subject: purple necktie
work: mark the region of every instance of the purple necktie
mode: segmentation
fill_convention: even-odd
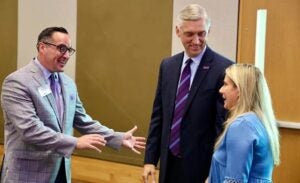
[[[190,65],[193,61],[190,59],[188,59],[184,68],[181,74],[181,76],[177,91],[177,93],[175,103],[175,107],[172,124],[171,129],[170,142],[169,147],[174,156],[180,156],[180,135],[181,123],[183,115],[184,110],[186,105],[186,102],[188,97],[190,85],[191,72]]]
[[[60,121],[62,120],[63,108],[63,103],[60,93],[61,89],[59,83],[57,74],[53,73],[50,76],[50,85],[53,95],[55,99],[57,109],[59,116]]]

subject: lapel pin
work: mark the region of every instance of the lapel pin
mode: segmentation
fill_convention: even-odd
[[[206,70],[210,68],[209,66],[203,66],[203,69],[207,69]]]

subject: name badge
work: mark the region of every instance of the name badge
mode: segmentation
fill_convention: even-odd
[[[43,97],[51,93],[52,93],[52,92],[49,86],[47,85],[45,85],[38,88],[38,90],[39,94]]]

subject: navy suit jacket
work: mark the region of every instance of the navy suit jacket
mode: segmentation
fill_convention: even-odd
[[[223,106],[223,99],[219,93],[219,89],[223,83],[225,69],[233,63],[229,60],[218,54],[207,47],[200,64],[196,72],[191,88],[181,125],[181,145],[183,174],[185,182],[194,183],[204,182],[208,174],[215,141],[222,128],[226,112]],[[157,165],[160,158],[160,170],[159,183],[165,183],[169,147],[170,129],[173,117],[176,93],[184,54],[183,52],[165,59],[161,62],[156,94],[154,102],[146,148],[144,164],[152,164]]]

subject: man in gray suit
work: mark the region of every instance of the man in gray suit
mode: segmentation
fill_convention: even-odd
[[[137,127],[136,127],[124,133],[116,132],[94,120],[87,114],[79,98],[76,86],[73,80],[63,73],[65,65],[70,57],[75,51],[71,46],[71,42],[67,30],[62,27],[50,27],[43,30],[39,35],[37,44],[38,56],[31,61],[28,65],[14,72],[5,78],[2,88],[1,99],[5,122],[5,155],[1,178],[1,182],[24,183],[60,183],[71,182],[70,159],[72,152],[76,149],[90,149],[100,151],[99,147],[106,145],[115,149],[119,149],[122,145],[133,150],[134,152],[139,153],[138,149],[143,149],[145,145],[145,138],[132,136]],[[80,137],[73,137],[73,127],[83,134],[87,134]]]

